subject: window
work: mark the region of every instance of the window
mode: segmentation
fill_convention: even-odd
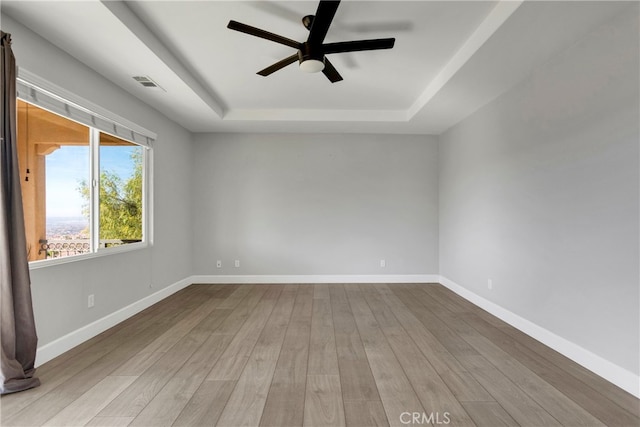
[[[150,139],[99,116],[92,116],[90,112],[26,84],[20,85],[19,79],[17,132],[19,165],[22,178],[23,205],[29,261],[39,261],[106,252],[145,245],[148,240],[148,173],[150,150],[147,144]],[[31,101],[51,107],[51,99],[60,103],[67,118],[57,113],[56,108],[42,108]],[[73,120],[69,119],[73,112],[83,114],[87,120]]]
[[[104,247],[139,242],[143,240],[143,183],[144,152],[143,148],[137,145],[101,132],[100,139],[99,220],[99,232],[100,246]]]

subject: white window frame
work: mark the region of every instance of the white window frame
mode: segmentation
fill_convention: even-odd
[[[153,152],[151,144],[157,138],[156,134],[69,92],[19,67],[18,72],[18,82],[29,87],[32,92],[40,93],[60,104],[68,114],[60,114],[60,108],[51,108],[33,101],[29,96],[18,96],[19,99],[67,119],[88,127],[90,131],[89,145],[90,157],[90,253],[33,261],[29,261],[29,268],[34,269],[80,261],[105,256],[144,249],[153,245]],[[100,133],[108,134],[122,139],[143,148],[142,231],[142,241],[106,248],[99,248],[99,218],[100,142]],[[76,112],[89,119],[77,120],[72,116]]]

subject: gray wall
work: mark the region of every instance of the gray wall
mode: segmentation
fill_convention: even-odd
[[[629,13],[598,29],[549,61],[516,87],[441,136],[439,163],[440,195],[440,271],[441,275],[570,341],[634,373],[639,374],[639,190],[639,75],[637,3]],[[493,279],[493,291],[488,290],[487,279]]]
[[[438,274],[437,141],[433,137],[384,135],[208,134],[196,136],[194,148],[194,215],[193,219],[195,274],[265,274],[284,275],[309,274],[328,275],[367,274]],[[241,261],[241,268],[233,268],[235,258]],[[218,259],[223,261],[223,269],[215,268]],[[380,268],[380,259],[386,259],[386,268]]]
[[[59,338],[190,275],[192,247],[190,237],[191,197],[189,176],[183,172],[190,170],[191,154],[191,135],[183,129],[79,62],[7,16],[2,15],[2,28],[13,35],[13,47],[18,66],[159,134],[154,146],[154,175],[155,245],[151,248],[32,270],[31,274],[34,307],[40,346]],[[87,309],[88,294],[95,294],[95,308]]]

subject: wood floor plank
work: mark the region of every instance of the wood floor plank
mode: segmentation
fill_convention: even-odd
[[[475,335],[468,335],[464,338],[471,344],[500,371],[530,396],[550,414],[564,425],[583,426],[604,426],[604,424],[594,417],[573,401],[536,375],[512,357],[501,350],[484,337]]]
[[[636,424],[640,425],[640,418],[619,406],[617,401],[612,400],[587,385],[536,352],[522,346],[510,339],[509,335],[504,334],[502,328],[498,329],[479,318],[472,315],[465,318],[484,336],[490,338],[493,343],[507,353],[516,358],[519,362],[537,375],[544,381],[555,388],[603,423],[607,425],[619,425],[623,426]]]
[[[465,409],[470,415],[478,427],[498,427],[502,426],[507,427],[516,427],[520,425],[496,402],[464,402],[463,405]]]
[[[217,308],[224,309],[233,309],[253,290],[254,286],[247,284],[248,285],[236,286],[233,291]]]
[[[533,399],[501,372],[497,369],[459,335],[444,322],[435,315],[433,311],[438,311],[442,308],[428,299],[427,295],[413,287],[403,287],[405,299],[420,303],[421,307],[413,305],[410,309],[416,314],[422,314],[421,319],[424,325],[432,331],[438,338],[455,356],[475,378],[515,420],[522,424],[533,423],[538,426],[553,425],[560,425],[560,423],[538,404]],[[466,351],[467,347],[474,351]],[[464,351],[457,351],[464,348]],[[459,343],[464,340],[464,344]]]
[[[376,289],[380,294],[382,299],[394,312],[398,321],[410,335],[414,342],[459,401],[493,401],[494,399],[459,362],[424,326],[412,312],[398,297],[395,292],[385,285],[375,285]],[[410,304],[416,302],[410,300]]]
[[[158,360],[158,354],[163,354],[173,347],[186,335],[193,329],[216,308],[220,301],[213,299],[208,299],[198,307],[186,315],[164,333],[147,346],[138,354],[120,368],[115,371],[112,375],[139,375],[143,374],[146,368],[154,365],[155,360]]]
[[[340,285],[330,285],[330,294],[336,341],[336,346],[344,406],[346,425],[351,426],[385,426],[389,425],[366,354],[344,287]]]
[[[268,288],[267,286],[250,286],[248,291],[242,293],[243,297],[239,301],[232,303],[234,306],[231,315],[217,328],[215,333],[220,334],[228,334],[235,335],[251,314],[256,305],[260,302]],[[225,304],[222,308],[226,309],[229,304]],[[234,292],[233,296],[240,297]],[[242,285],[241,288],[246,285]]]
[[[204,380],[204,373],[208,373],[217,360],[232,340],[232,336],[224,334],[218,335],[211,334],[199,349],[198,348],[184,365],[167,383],[162,389],[137,416],[131,425],[162,427],[172,425]],[[211,317],[217,318],[217,324],[221,323],[231,310],[225,309],[223,310],[214,310]],[[207,328],[213,324],[209,321]],[[198,325],[196,329],[200,330]]]
[[[317,298],[314,287],[314,296],[312,314],[311,327],[310,348],[308,366],[308,373],[311,375],[338,375],[339,371],[336,351],[336,347],[334,330],[331,306],[327,287],[327,298]]]
[[[637,398],[608,382],[557,352],[511,326],[440,285],[424,287],[422,290],[440,301],[448,298],[460,307],[464,307],[464,312],[458,312],[455,316],[471,324],[477,330],[506,352],[517,358],[521,363],[607,425],[627,425],[640,424],[640,405]],[[621,407],[622,411],[615,407]]]
[[[348,400],[344,400],[344,404],[346,423],[347,427],[362,427],[385,426],[389,426],[385,411],[381,401]]]
[[[132,359],[136,360],[135,365],[139,363],[138,359],[141,354],[162,354],[157,360],[144,370],[137,380],[119,396],[100,412],[99,416],[117,416],[136,417],[155,397],[178,370],[205,341],[210,334],[206,331],[195,327],[214,311],[220,301],[215,299],[209,299],[189,313]],[[116,375],[128,372],[133,365],[130,360],[113,373]]]
[[[515,384],[498,370],[482,356],[461,356],[462,360],[465,365],[479,382],[493,395],[496,400],[519,424],[527,426],[559,426],[562,424],[554,418]]]
[[[551,362],[550,372],[542,376],[548,381],[554,381],[553,385],[575,400],[574,395],[574,390],[561,384],[567,377],[569,382],[578,382],[586,385],[590,388],[586,392],[596,400],[600,400],[607,405],[611,402],[628,412],[636,419],[640,419],[640,405],[636,397],[602,378],[559,353],[512,327],[500,329],[504,334],[509,336],[523,348],[530,355],[532,351],[535,357],[539,357]],[[582,406],[586,408],[592,406],[592,402],[585,402]],[[584,390],[585,386],[580,385],[579,389]],[[603,420],[607,425],[611,422]]]
[[[439,414],[443,417],[446,412],[451,423],[460,426],[471,426],[475,425],[472,420],[441,378],[397,320],[391,308],[385,304],[374,287],[369,285],[362,285],[361,290],[383,333],[386,337],[402,367],[427,413]]]
[[[207,377],[207,380],[226,381],[232,380],[237,381],[270,315],[282,290],[282,286],[270,286],[264,285],[267,289],[259,303],[253,308],[250,315],[238,330],[233,339],[225,351],[218,360]]]
[[[435,301],[431,299],[417,287],[409,285],[410,286],[403,286],[403,288],[414,302],[419,302],[422,306],[418,309],[423,323],[454,357],[463,356],[472,356],[480,354],[474,348],[458,335],[451,325],[439,318],[436,313],[446,309]]]
[[[507,326],[499,329],[510,338],[509,342],[519,346],[522,351],[546,361],[546,367],[552,365],[550,371],[547,375],[540,375],[548,381],[554,381],[553,385],[564,393],[575,400],[573,390],[560,384],[568,377],[568,382],[578,382],[589,387],[587,393],[595,399],[606,403],[610,402],[621,407],[635,418],[640,420],[640,405],[637,398],[624,390],[605,380],[561,354],[511,326]],[[582,406],[588,409],[593,404],[585,402]],[[603,421],[607,424],[614,421]],[[584,386],[577,387],[584,390]]]
[[[43,426],[66,426],[70,427],[77,426],[83,426],[93,419],[99,412],[134,381],[137,377],[131,376],[127,377],[123,376],[109,376],[96,385],[46,422]]]
[[[286,331],[292,314],[297,289],[289,287],[283,290],[266,324],[258,341],[255,346],[243,371],[217,423],[218,426],[258,426],[262,415]]]
[[[307,382],[304,412],[304,426],[313,427],[320,427],[333,426],[338,427],[346,425],[339,375],[308,375]]]
[[[310,336],[311,318],[313,299],[313,288],[308,286],[301,286],[298,291],[289,326],[284,339],[260,422],[261,426],[277,427],[302,425],[304,414],[304,406]]]
[[[585,384],[596,393],[589,391],[585,393],[594,396],[600,394],[603,398],[615,403],[635,417],[640,417],[640,406],[636,397],[605,380],[559,353],[520,331],[491,315],[484,310],[470,303],[454,293],[440,286],[439,291],[441,296],[454,300],[461,304],[465,304],[468,308],[467,313],[474,318],[474,322],[478,321],[492,326],[504,334],[501,339],[513,347],[519,347],[525,353],[532,351],[545,360],[544,364],[548,365],[550,363],[554,365],[553,372],[548,379],[556,378],[560,380],[568,374],[584,385],[579,388],[583,389]],[[568,389],[563,392],[572,393],[572,390]],[[592,405],[585,403],[584,407],[591,407]],[[572,383],[575,382],[570,379],[568,381]]]
[[[220,416],[229,397],[235,387],[236,381],[213,381],[205,380],[200,386],[173,424],[173,426],[178,427],[214,426]]]
[[[424,307],[399,286],[394,285],[390,289],[384,285],[376,286],[376,289],[383,295],[383,299],[397,314],[397,318],[401,323],[411,334],[413,339],[438,372],[444,372],[448,371],[459,372],[466,372],[465,368],[459,362],[429,329],[425,327],[425,323],[429,323],[430,319],[422,315]]]
[[[333,318],[336,343],[336,348],[339,359],[346,360],[366,360],[366,356],[360,335],[358,331],[344,287],[340,285],[332,285],[330,288],[331,305]]]
[[[334,324],[336,347],[343,396],[343,400],[361,400],[373,402],[380,402],[380,398],[358,330],[345,291],[341,285],[330,286],[331,305]]]
[[[414,412],[423,413],[424,409],[405,373],[376,321],[375,317],[356,286],[347,286],[347,293],[352,312],[358,328],[380,396],[389,424],[393,426],[402,426],[401,416],[405,412]]]
[[[160,391],[197,349],[204,343],[208,336],[206,332],[196,330],[191,332],[179,341],[138,378],[125,390],[99,413],[100,416],[117,416],[134,417],[138,415]]]
[[[426,293],[432,299],[440,305],[440,306],[453,313],[467,313],[474,305],[465,300],[461,299],[450,298],[451,291],[438,284],[423,285],[415,284],[412,287]]]
[[[607,398],[594,389],[587,386],[571,374],[582,375],[581,368],[529,337],[524,337],[519,333],[522,342],[518,343],[504,332],[509,331],[515,334],[513,328],[494,318],[475,306],[459,302],[459,306],[464,306],[467,312],[452,312],[447,309],[448,305],[440,303],[438,307],[426,305],[431,311],[457,330],[463,337],[467,334],[475,340],[477,349],[482,349],[477,345],[484,345],[486,357],[487,351],[502,352],[499,357],[508,357],[516,362],[519,369],[510,367],[510,363],[497,362],[496,367],[510,369],[510,376],[516,383],[523,384],[523,388],[539,402],[546,400],[545,409],[561,422],[573,425],[632,425],[638,422],[638,417],[625,410],[611,410],[612,406],[605,403]],[[430,298],[441,302],[447,298],[451,300],[461,299],[440,286],[422,289]],[[626,393],[622,392],[626,404],[633,407],[633,400]],[[531,348],[536,348],[551,357],[545,359]],[[568,370],[558,368],[555,363],[562,365]],[[609,389],[617,389],[605,382]],[[469,326],[473,326],[473,331],[469,330]]]
[[[227,319],[234,311],[234,309],[223,309],[216,307],[213,311],[196,326],[197,329],[208,331],[213,333],[217,331],[221,327],[221,323],[227,320]]]
[[[313,285],[314,293],[314,298],[317,299],[317,298],[324,299],[329,299],[329,285],[327,284],[315,284]]]
[[[103,417],[97,416],[84,426],[89,427],[125,427],[129,425],[133,421],[134,417]]]
[[[448,371],[438,372],[438,374],[449,388],[459,402],[468,402],[472,401],[479,402],[496,401],[478,382],[470,372],[455,372],[450,370]]]
[[[342,392],[345,400],[381,401],[379,395],[375,380],[371,371],[368,360],[341,360],[339,364],[340,366],[340,376],[342,384]]]
[[[623,410],[617,411],[611,405],[605,413],[598,409],[605,396],[599,396],[586,405],[579,406],[580,399],[589,388],[584,385],[580,387],[579,395],[571,393],[572,397],[567,396],[553,385],[561,385],[561,389],[567,390],[565,381],[570,374],[556,369],[552,362],[544,360],[539,363],[531,363],[536,352],[527,351],[524,355],[517,347],[512,346],[513,340],[503,333],[505,327],[496,327],[494,322],[489,323],[479,317],[478,310],[469,309],[475,313],[454,313],[449,310],[450,305],[440,303],[448,297],[442,289],[434,288],[422,289],[430,299],[437,299],[439,304],[435,306],[428,306],[433,313],[456,330],[461,337],[471,344],[500,370],[545,408],[553,416],[564,424],[577,425],[589,425],[616,424],[633,423],[635,418]],[[540,375],[550,369],[556,374],[546,378]],[[523,363],[515,359],[516,354]],[[592,397],[598,393],[591,393]]]

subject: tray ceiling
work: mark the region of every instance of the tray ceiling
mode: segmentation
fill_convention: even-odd
[[[316,1],[150,1],[128,2],[2,1],[2,12],[36,32],[110,80],[193,132],[330,132],[441,133],[518,82],[534,68],[596,26],[630,6],[626,2],[415,1],[342,1],[328,34],[326,42],[392,37],[397,39],[394,49],[330,55],[331,61],[345,79],[332,85],[323,75],[302,73],[295,63],[265,78],[255,72],[295,52],[291,48],[226,29],[226,24],[232,19],[303,42],[308,35],[300,20],[302,16],[315,13]],[[141,75],[156,81],[164,90],[147,90],[132,78]]]

